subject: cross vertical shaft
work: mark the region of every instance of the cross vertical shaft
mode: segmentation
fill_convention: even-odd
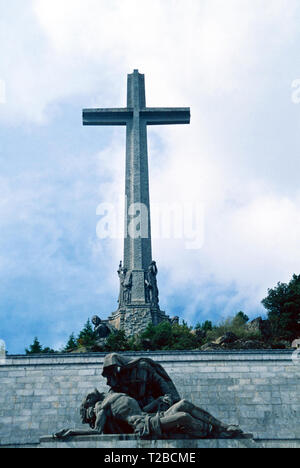
[[[147,125],[190,124],[190,108],[147,108],[146,104],[144,75],[139,74],[138,70],[134,70],[133,74],[128,75],[127,96],[127,107],[115,109],[84,109],[83,114],[83,125],[117,125],[126,126],[126,177],[125,190],[126,198],[125,221],[124,250],[124,260],[118,271],[120,282],[119,307],[110,319],[110,323],[120,329],[124,329],[128,336],[139,332],[146,328],[149,322],[156,324],[169,318],[159,309],[159,297],[156,277],[157,273],[156,263],[152,261],[150,206],[147,138]]]
[[[147,143],[147,132],[146,123],[140,116],[140,111],[146,107],[145,90],[145,83],[144,76],[135,71],[133,74],[128,76],[128,85],[127,108],[133,108],[133,118],[127,126],[126,172],[126,195],[127,211],[125,230],[124,253],[124,267],[128,270],[147,270],[152,260],[151,235],[150,210],[149,183],[148,158]],[[143,221],[140,227],[140,237],[134,238],[130,230],[131,216],[128,216],[128,208],[132,207],[134,214],[139,213],[139,208],[143,211],[139,214]]]

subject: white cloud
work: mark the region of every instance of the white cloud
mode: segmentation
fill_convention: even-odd
[[[152,106],[192,106],[192,125],[188,127],[150,129],[151,191],[153,201],[181,201],[198,200],[206,204],[206,240],[202,250],[193,254],[182,249],[183,244],[154,242],[154,252],[167,277],[161,296],[171,296],[175,288],[184,294],[187,284],[193,288],[193,298],[184,313],[191,317],[200,303],[205,312],[213,298],[214,303],[227,303],[224,314],[242,302],[253,311],[266,290],[280,280],[288,280],[291,274],[300,270],[300,261],[298,253],[300,202],[296,186],[289,182],[278,188],[273,179],[281,176],[281,166],[275,170],[277,160],[281,157],[288,172],[297,172],[294,159],[297,152],[279,154],[277,140],[283,148],[288,144],[290,122],[294,117],[295,107],[284,108],[284,116],[277,100],[269,97],[275,79],[280,79],[280,89],[286,86],[286,106],[290,105],[290,83],[296,78],[294,64],[288,70],[285,56],[299,39],[297,28],[298,5],[295,0],[210,0],[204,1],[146,0],[33,0],[26,3],[22,1],[5,3],[1,44],[2,70],[7,90],[7,105],[0,107],[0,118],[3,124],[31,124],[51,122],[58,111],[62,112],[67,100],[87,106],[124,106],[126,98],[126,74],[136,67],[146,74],[148,104]],[[99,179],[106,179],[99,193],[99,202],[115,200],[123,193],[124,161],[124,138],[117,131],[99,159]],[[281,114],[279,134],[275,132],[272,119]],[[233,285],[236,292],[230,299],[223,291]],[[266,128],[274,137],[273,145],[269,142]],[[114,262],[118,256],[112,247]],[[32,192],[27,203],[36,197]],[[14,14],[17,4],[20,14]],[[208,286],[209,281],[214,282],[215,287]]]
[[[5,121],[15,122],[27,120],[40,123],[49,117],[49,106],[79,93],[99,95],[103,104],[125,97],[125,92],[121,91],[120,82],[124,74],[137,67],[147,74],[149,85],[149,97],[154,105],[160,105],[163,97],[166,104],[193,102],[194,108],[201,92],[214,94],[231,91],[240,86],[247,88],[245,80],[249,71],[268,55],[268,60],[277,50],[283,40],[289,40],[294,31],[295,21],[293,14],[296,4],[295,0],[287,2],[281,0],[249,1],[232,0],[225,2],[220,0],[208,1],[189,0],[188,4],[173,0],[109,0],[50,0],[31,0],[25,3],[19,0],[14,0],[2,8],[1,39],[2,73],[7,85],[7,104],[4,115]],[[18,8],[18,15],[13,14]]]

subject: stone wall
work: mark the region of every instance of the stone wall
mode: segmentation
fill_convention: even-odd
[[[158,463],[158,457],[154,455],[157,449],[173,449],[172,452],[177,452],[177,456],[172,457],[172,462],[176,463],[178,459],[178,451],[186,454],[183,449],[197,449],[197,456],[200,457],[200,449],[204,449],[219,448],[223,449],[242,448],[256,449],[283,448],[300,448],[300,440],[267,440],[237,439],[167,439],[143,440],[132,435],[123,436],[109,435],[91,435],[87,436],[76,436],[66,440],[55,440],[51,437],[41,437],[41,444],[37,447],[42,449],[57,448],[86,448],[97,448],[110,450],[121,449],[128,449],[123,451],[133,453],[133,449],[148,449],[147,462]],[[151,458],[148,453],[153,453]],[[144,452],[142,456],[147,456]]]
[[[157,325],[162,322],[166,321],[170,322],[170,317],[166,315],[164,311],[162,311],[158,308],[153,307],[150,305],[145,304],[140,306],[136,305],[129,305],[123,308],[121,308],[110,317],[108,321],[110,325],[114,327],[118,330],[124,330],[127,337],[131,337],[142,333],[146,330],[149,324]]]
[[[257,439],[300,439],[300,359],[292,361],[292,351],[249,351],[247,352],[172,352],[156,353],[126,353],[133,356],[147,356],[161,363],[174,381],[182,397],[187,399],[207,410],[226,423],[239,424],[245,432],[252,432]],[[81,427],[79,416],[79,408],[84,395],[96,387],[101,391],[107,390],[101,371],[104,354],[87,354],[83,355],[21,356],[8,357],[4,365],[0,366],[0,445],[34,444],[38,442],[40,436],[47,435],[64,428]]]

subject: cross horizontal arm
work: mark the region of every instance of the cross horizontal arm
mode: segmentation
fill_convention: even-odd
[[[157,125],[180,124],[190,124],[191,117],[190,108],[146,108],[140,112],[141,117],[145,119],[148,125]]]
[[[115,125],[127,125],[128,121],[133,117],[133,110],[126,109],[120,108],[121,109],[114,108],[112,109],[83,109],[83,125],[110,125],[108,126]]]

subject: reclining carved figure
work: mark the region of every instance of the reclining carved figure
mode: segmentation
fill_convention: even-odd
[[[205,411],[186,400],[181,400],[174,384],[162,366],[148,358],[132,359],[113,353],[105,357],[102,375],[107,378],[107,383],[110,387],[110,391],[106,395],[95,390],[84,399],[80,410],[82,422],[89,425],[93,431],[62,431],[54,436],[62,439],[74,435],[91,433],[110,434],[135,434],[142,438],[168,438],[180,434],[187,437],[198,438],[250,438],[236,426],[227,426]]]
[[[187,436],[201,438],[229,438],[236,437],[243,438],[243,433],[235,426],[226,426],[209,414],[186,400],[181,400],[170,407],[167,411],[154,413],[149,413],[142,411],[136,400],[128,395],[111,391],[107,395],[101,394],[96,390],[87,396],[81,407],[81,412],[82,422],[87,424],[98,433],[107,434],[136,434],[142,438],[169,437],[173,435],[184,434]]]

